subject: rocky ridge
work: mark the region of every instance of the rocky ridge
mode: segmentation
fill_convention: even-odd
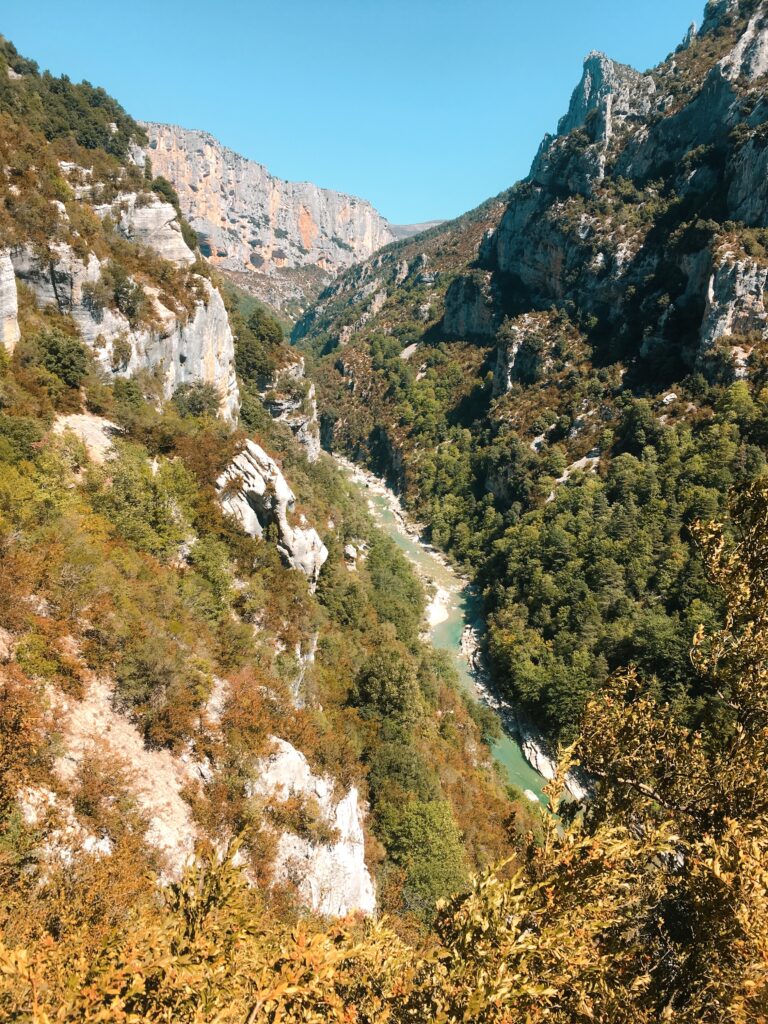
[[[209,133],[147,123],[148,152],[154,171],[171,180],[178,191],[183,211],[198,234],[202,253],[221,270],[232,272],[254,294],[280,308],[305,301],[305,293],[316,292],[339,271],[366,257],[395,238],[386,222],[367,201],[305,183],[286,182],[271,175],[267,168],[220,145]]]
[[[524,332],[527,316],[555,308],[575,308],[597,321],[591,335],[598,347],[610,340],[612,351],[654,365],[663,357],[706,371],[708,354],[720,338],[730,338],[736,370],[768,328],[761,284],[766,261],[748,232],[768,226],[766,121],[768,105],[759,84],[768,70],[768,16],[765,3],[708,3],[702,28],[657,68],[643,74],[594,52],[586,57],[583,75],[555,135],[545,137],[527,178],[497,202],[474,249],[466,217],[423,236],[436,268],[426,325],[447,340],[470,339],[493,347],[504,318]],[[295,341],[329,350],[366,331],[389,330],[404,313],[415,246],[405,242],[340,277],[296,328]],[[466,264],[445,258],[450,247],[466,252]],[[412,321],[420,318],[415,302],[408,313]],[[497,389],[506,374],[500,364]],[[507,359],[507,344],[498,358]]]

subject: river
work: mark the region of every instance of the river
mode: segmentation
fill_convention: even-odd
[[[461,641],[475,625],[480,615],[479,600],[441,554],[420,540],[416,531],[408,527],[408,521],[396,495],[379,480],[345,459],[335,455],[336,461],[351,484],[366,501],[376,523],[400,548],[426,582],[432,585],[434,596],[427,610],[428,638],[434,647],[448,652],[459,676],[460,685],[473,699],[484,702],[484,691],[470,665],[466,644]],[[526,761],[520,746],[511,730],[507,729],[502,715],[498,715],[503,735],[493,744],[492,753],[509,783],[524,793],[529,799],[547,802],[542,790],[547,781]]]

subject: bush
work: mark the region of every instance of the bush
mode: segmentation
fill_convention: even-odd
[[[213,384],[200,382],[184,383],[177,388],[173,396],[173,403],[180,415],[190,417],[216,417],[221,405],[221,397],[219,392]]]
[[[54,327],[42,331],[20,347],[19,356],[22,365],[33,365],[41,366],[54,375],[69,388],[79,388],[89,369],[89,353],[79,339],[62,331],[58,328]]]

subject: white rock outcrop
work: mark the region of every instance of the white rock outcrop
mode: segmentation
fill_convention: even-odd
[[[101,752],[127,770],[132,794],[149,821],[146,840],[163,855],[165,872],[172,877],[179,877],[193,852],[197,833],[190,807],[181,793],[193,780],[191,768],[166,750],[147,750],[139,730],[125,717],[115,711],[112,706],[113,688],[103,680],[92,680],[82,700],[60,697],[58,710],[62,735],[62,752],[55,765],[56,773],[65,782],[73,778],[83,760],[97,745]]]
[[[705,310],[699,334],[701,352],[706,353],[719,338],[734,335],[742,336],[757,332],[764,337],[768,334],[768,312],[765,301],[765,292],[768,285],[768,268],[749,258],[737,258],[731,253],[724,253],[711,276],[708,285]]]
[[[288,565],[304,573],[308,578],[312,587],[316,584],[320,571],[328,556],[328,551],[316,530],[305,525],[293,526],[288,519],[295,507],[296,498],[277,463],[255,442],[248,440],[244,448],[234,459],[217,481],[222,508],[237,519],[247,534],[261,538],[269,524],[276,524],[278,534],[277,547]]]
[[[337,838],[330,844],[315,843],[289,832],[283,832],[279,837],[274,869],[276,881],[294,883],[303,901],[318,913],[341,918],[356,911],[370,916],[376,909],[375,888],[365,860],[365,843],[362,822],[363,813],[356,788],[352,787],[342,799],[336,800],[331,780],[313,774],[304,755],[285,740],[274,738],[274,752],[260,764],[257,780],[251,788],[251,793],[280,801],[296,796],[316,801],[321,816],[326,824],[335,831]]]
[[[751,82],[768,74],[768,21],[764,5],[760,5],[760,9],[753,15],[734,48],[718,65],[724,77],[731,82],[743,77]]]
[[[518,729],[521,749],[527,762],[545,779],[549,781],[555,778],[557,771],[557,763],[554,757],[548,752],[545,741],[530,725],[522,725],[518,720]],[[589,799],[590,792],[587,786],[571,771],[566,774],[564,782],[567,791],[576,801],[581,802]]]
[[[66,244],[53,247],[55,258],[50,261],[41,261],[30,246],[12,250],[11,258],[16,276],[32,289],[39,306],[54,305],[62,312],[70,314],[76,322],[83,337],[106,372],[117,376],[130,375],[141,369],[160,370],[165,397],[170,397],[178,386],[184,383],[203,382],[212,384],[221,395],[221,413],[227,420],[236,420],[239,409],[239,395],[234,366],[234,341],[222,296],[205,277],[199,277],[196,282],[202,294],[190,316],[183,318],[163,304],[158,293],[147,291],[157,327],[133,327],[126,316],[114,308],[95,306],[90,296],[90,287],[99,283],[102,268],[99,259],[92,253],[83,261]]]
[[[656,94],[656,86],[652,76],[642,74],[630,66],[621,64],[594,50],[585,59],[582,77],[571,98],[569,109],[558,124],[558,135],[564,135],[583,126],[593,112],[597,114],[599,135],[606,140],[612,135],[615,123],[634,117],[646,117],[650,111]]]
[[[14,270],[9,251],[0,249],[0,341],[7,351],[12,353],[20,336],[18,320],[18,305],[16,284]]]
[[[54,423],[53,428],[54,433],[61,435],[71,431],[81,440],[93,461],[100,465],[104,463],[107,457],[113,449],[114,440],[121,434],[121,430],[115,424],[103,417],[88,413],[78,414],[59,415]]]
[[[134,193],[121,194],[112,204],[94,207],[95,212],[102,217],[109,213],[115,217],[119,231],[127,239],[147,246],[155,251],[162,257],[177,264],[190,265],[195,262],[195,256],[184,240],[176,211],[172,205],[154,196],[147,202],[145,195],[140,198]]]
[[[278,370],[267,389],[261,393],[261,398],[270,414],[275,419],[285,423],[302,446],[309,462],[314,463],[320,458],[321,447],[315,385],[306,381],[304,360],[301,356],[298,361]]]

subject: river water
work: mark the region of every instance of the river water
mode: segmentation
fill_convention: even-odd
[[[459,576],[438,552],[421,542],[415,532],[406,528],[406,520],[396,496],[377,479],[346,460],[336,456],[336,460],[350,482],[366,501],[376,523],[398,546],[415,567],[420,576],[434,587],[435,596],[428,609],[429,639],[435,648],[448,652],[457,671],[461,686],[475,700],[482,701],[483,693],[472,670],[462,639],[466,630],[474,626],[480,613],[479,602]],[[546,781],[528,764],[514,735],[505,728],[504,719],[499,715],[502,732],[501,738],[493,744],[492,753],[509,783],[526,794],[530,799],[547,800],[542,791]]]

